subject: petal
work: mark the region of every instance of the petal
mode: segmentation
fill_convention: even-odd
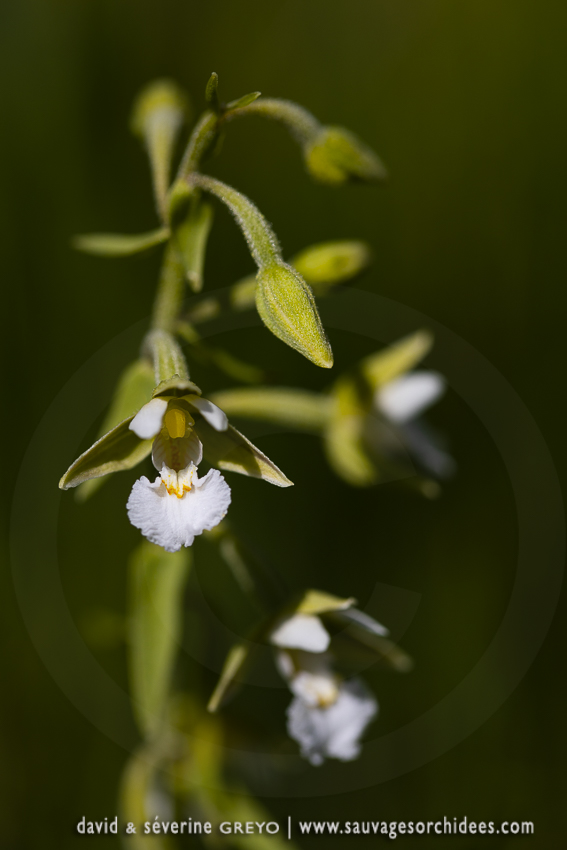
[[[173,440],[165,438],[160,434],[154,439],[152,450],[152,461],[156,469],[160,472],[164,464],[171,468],[176,468],[183,469],[192,462],[196,467],[201,462],[203,455],[203,449],[202,444],[194,430],[188,435],[182,438]]]
[[[217,431],[226,431],[228,424],[228,419],[224,411],[212,402],[207,399],[198,396],[194,396],[189,399],[191,405],[195,407],[207,422]]]
[[[183,546],[190,546],[197,535],[216,526],[225,516],[231,500],[230,488],[218,470],[210,470],[206,476],[199,480],[194,473],[192,489],[179,498],[175,495],[169,495],[160,477],[152,484],[145,476],[135,482],[128,500],[127,507],[129,519],[134,526],[140,529],[145,537],[170,552],[176,551]]]
[[[154,398],[140,409],[130,424],[130,428],[140,439],[151,439],[157,435],[162,428],[163,420],[168,404],[167,400],[159,398]]]
[[[329,647],[330,637],[318,616],[306,614],[295,614],[279,623],[270,636],[271,643],[281,648],[300,649],[316,653],[323,652]]]
[[[402,423],[414,418],[438,399],[443,393],[445,389],[445,382],[441,375],[434,372],[421,371],[402,376],[390,382],[377,391],[375,398],[376,404],[382,413],[393,422]]]
[[[315,765],[320,765],[327,756],[345,761],[354,759],[359,755],[360,749],[359,739],[370,721],[375,717],[378,709],[378,702],[359,679],[341,683],[339,695],[335,702],[327,708],[314,707],[305,702],[301,697],[296,696],[287,710],[287,724],[288,734],[300,744],[302,755]]]

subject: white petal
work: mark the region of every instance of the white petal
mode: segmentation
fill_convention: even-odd
[[[161,470],[164,464],[169,467],[183,469],[191,463],[197,466],[201,462],[203,455],[203,447],[195,431],[191,430],[188,436],[176,439],[164,438],[161,433],[155,438],[152,449],[152,461],[157,470]]]
[[[287,727],[289,735],[300,744],[302,755],[315,765],[321,764],[327,756],[345,761],[354,759],[359,755],[360,749],[359,739],[370,721],[375,717],[378,709],[378,702],[359,679],[341,683],[338,699],[327,708],[314,707],[305,702],[301,697],[295,697],[287,711]]]
[[[269,637],[272,644],[284,648],[302,649],[314,653],[323,652],[329,647],[330,637],[317,615],[296,614],[280,622]]]
[[[190,402],[199,412],[208,423],[217,431],[223,431],[227,429],[228,425],[228,419],[223,410],[207,399],[197,396],[192,396]]]
[[[140,529],[145,537],[170,552],[176,551],[183,546],[190,546],[197,535],[216,526],[225,516],[231,500],[230,488],[218,470],[211,469],[201,480],[193,471],[191,490],[180,498],[174,494],[170,496],[160,476],[153,484],[144,476],[134,483],[127,505],[129,519],[134,526]]]
[[[130,423],[129,428],[141,439],[150,439],[156,436],[162,428],[163,420],[168,404],[166,400],[159,398],[154,398],[142,407]]]
[[[435,372],[420,371],[404,375],[390,382],[376,392],[375,402],[380,411],[393,422],[400,423],[406,422],[415,417],[432,404],[442,395],[445,389],[445,382],[442,376]]]

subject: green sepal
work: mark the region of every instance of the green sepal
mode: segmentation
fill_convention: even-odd
[[[372,182],[387,178],[387,172],[383,164],[376,154],[347,129],[340,127],[326,126],[316,136],[306,144],[304,149],[306,165],[312,177],[320,182],[332,185],[340,185],[350,180],[355,181]]]
[[[332,613],[332,618],[342,625],[348,627],[345,633],[370,650],[381,662],[399,672],[409,672],[413,667],[413,659],[394,642],[382,634],[377,633],[366,621],[373,619],[356,609]]]
[[[337,474],[353,486],[370,486],[378,481],[379,475],[375,463],[366,448],[364,437],[365,419],[368,412],[366,405],[362,403],[357,386],[353,380],[345,377],[338,380],[332,388],[331,397],[333,407],[328,427],[325,433],[324,444],[329,463]]]
[[[113,400],[99,432],[99,437],[104,436],[118,424],[140,409],[146,403],[151,399],[154,386],[154,374],[152,366],[145,360],[138,360],[128,366],[122,374],[114,394]],[[92,495],[104,482],[105,478],[96,478],[84,482],[79,488],[76,495],[78,501],[84,501]]]
[[[311,433],[320,434],[329,423],[332,407],[331,399],[327,396],[305,390],[281,387],[258,387],[256,388],[238,388],[220,391],[211,395],[210,399],[225,411],[228,416],[237,416],[271,422]]]
[[[180,641],[182,625],[183,590],[191,562],[190,549],[184,548],[174,553],[168,553],[162,548],[151,543],[144,541],[132,555],[129,567],[129,669],[133,710],[139,729],[145,738],[151,740],[160,730],[164,719],[176,652]]]
[[[351,609],[356,603],[356,599],[351,597],[347,598],[340,598],[326,592],[314,589],[310,589],[305,592],[297,603],[293,608],[293,614],[316,615],[326,614]]]
[[[150,454],[152,446],[152,440],[142,440],[128,428],[135,415],[131,415],[97,441],[73,463],[59,482],[59,487],[65,490],[76,486],[90,479],[98,478],[110,473],[132,468],[143,460]]]
[[[322,325],[312,292],[297,272],[289,265],[279,262],[260,269],[257,276],[256,299],[257,310],[266,327],[278,338],[317,365],[323,368],[331,368],[333,364],[332,350]]]
[[[250,662],[253,651],[258,645],[251,641],[242,641],[232,646],[229,651],[225,660],[219,679],[207,706],[208,711],[215,712],[221,707],[235,690],[238,684],[238,679],[241,678],[245,668]]]
[[[160,228],[149,232],[138,234],[116,234],[98,233],[79,235],[73,238],[72,244],[75,249],[86,253],[100,256],[117,257],[129,256],[140,253],[165,242],[170,236],[170,228]]]
[[[241,109],[249,105],[255,101],[261,96],[261,92],[258,91],[247,94],[239,98],[228,103],[225,108],[225,111],[234,111],[238,109]]]
[[[213,466],[223,470],[230,471],[261,479],[280,487],[287,487],[293,484],[275,464],[258,449],[243,435],[230,425],[223,431],[217,431],[200,416],[195,416],[195,429],[203,445],[204,458]]]
[[[182,260],[187,280],[191,289],[195,292],[200,292],[203,286],[203,274],[206,246],[213,219],[213,209],[211,204],[200,201],[195,198],[188,215],[175,230],[175,237]]]
[[[220,113],[220,105],[218,93],[218,86],[219,80],[217,72],[213,72],[207,82],[205,90],[205,98],[215,112]]]
[[[337,474],[352,486],[363,487],[370,486],[378,482],[380,476],[375,464],[366,449],[362,434],[362,427],[357,421],[342,419],[337,421],[333,421],[326,433],[324,444],[328,462]]]
[[[316,294],[325,294],[331,287],[350,280],[358,275],[367,268],[373,256],[370,248],[365,242],[354,240],[343,240],[319,243],[305,248],[291,259],[290,263],[313,289]]]
[[[364,359],[361,364],[360,369],[361,373],[373,391],[381,387],[410,370],[422,360],[430,350],[433,344],[433,337],[429,332],[421,330],[404,338],[383,350]]]

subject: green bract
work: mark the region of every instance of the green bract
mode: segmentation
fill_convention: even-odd
[[[161,228],[156,230],[140,234],[108,234],[100,233],[79,235],[74,238],[73,245],[78,250],[91,254],[110,257],[129,256],[145,251],[167,241],[170,236],[170,228]]]

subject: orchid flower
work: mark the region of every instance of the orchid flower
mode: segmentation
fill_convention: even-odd
[[[261,478],[279,486],[286,487],[292,483],[269,459],[229,424],[225,412],[202,396],[199,387],[187,379],[174,375],[171,379],[163,381],[153,390],[153,397],[136,412],[119,422],[77,459],[60,481],[60,488],[66,489],[119,470],[131,468],[150,454],[159,475],[152,484],[144,475],[134,483],[127,505],[129,520],[151,541],[171,552],[192,544],[197,535],[216,526],[226,514],[231,501],[230,488],[217,468],[212,469],[203,477],[199,477],[197,469],[203,458],[218,468]]]
[[[445,451],[438,436],[423,422],[421,415],[442,397],[446,387],[445,379],[438,373],[414,368],[430,350],[433,342],[431,335],[425,331],[419,331],[382,350],[363,359],[350,374],[341,375],[325,394],[284,387],[238,388],[217,392],[213,398],[229,415],[268,421],[321,436],[329,463],[339,476],[353,486],[369,486],[378,482],[415,477],[422,492],[432,494],[438,490],[435,480],[448,477],[454,469],[454,461]]]
[[[327,652],[331,639],[320,618],[310,614],[297,613],[277,624],[270,636],[270,642],[279,649],[276,662],[280,672],[287,682],[294,697],[287,711],[287,728],[289,736],[299,743],[302,755],[314,765],[321,765],[326,758],[335,758],[345,761],[356,759],[360,752],[360,738],[368,725],[378,712],[378,703],[360,679],[344,680],[333,671],[333,656]]]

